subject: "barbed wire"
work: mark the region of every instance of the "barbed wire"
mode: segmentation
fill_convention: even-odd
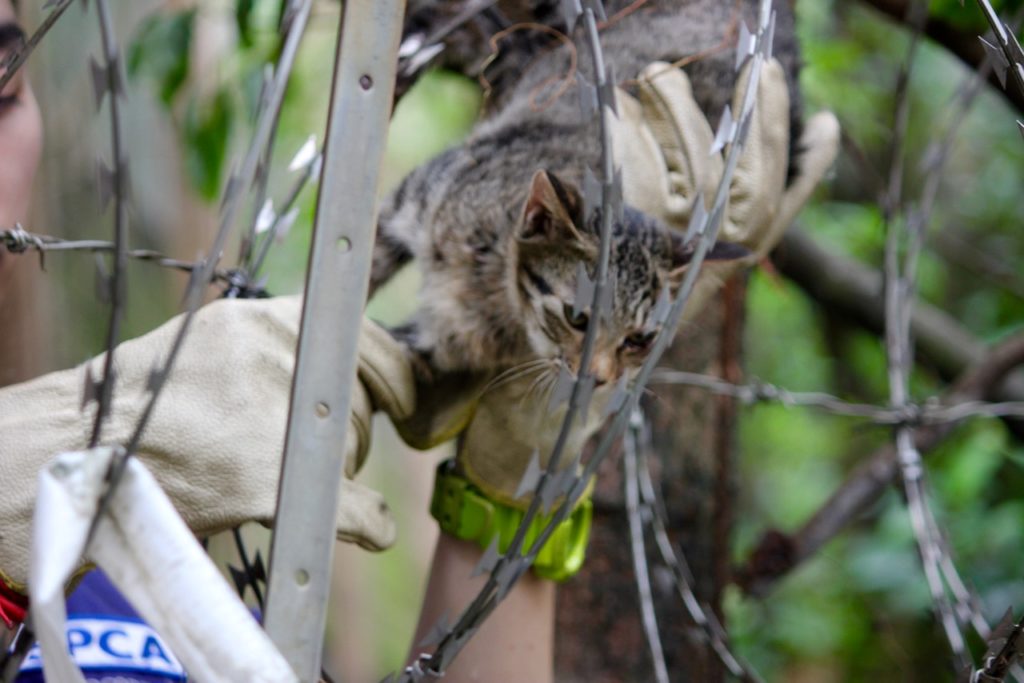
[[[19,223],[12,229],[0,229],[0,245],[9,253],[16,254],[37,253],[40,259],[40,266],[45,270],[45,254],[52,252],[77,252],[98,253],[115,252],[116,246],[113,242],[101,240],[70,240],[26,231]],[[169,257],[156,250],[148,249],[128,249],[124,252],[127,258],[169,269],[191,274],[202,266],[202,261],[194,262]],[[218,268],[213,271],[209,284],[222,283],[226,288],[239,287],[250,281],[235,269],[226,269]],[[262,295],[263,289],[252,290],[253,295]]]
[[[779,403],[788,407],[809,407],[840,416],[864,418],[880,425],[929,425],[960,421],[973,417],[1024,417],[1024,402],[1002,402],[968,401],[950,405],[938,405],[932,398],[922,403],[908,402],[900,407],[893,407],[851,402],[825,392],[798,392],[756,379],[744,384],[736,384],[710,375],[660,368],[652,374],[651,384],[686,385],[705,389],[715,394],[734,398],[746,405],[762,403]]]

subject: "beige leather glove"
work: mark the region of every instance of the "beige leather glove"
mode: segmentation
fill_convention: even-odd
[[[785,182],[789,159],[789,98],[783,67],[774,59],[764,63],[758,84],[749,134],[730,184],[726,211],[718,239],[743,245],[752,252],[748,259],[707,262],[685,312],[687,319],[698,313],[720,284],[740,269],[768,255],[834,161],[839,148],[839,125],[831,112],[822,112],[809,119],[799,144],[798,175],[787,188]],[[723,168],[725,150],[710,155],[714,131],[694,99],[686,73],[665,63],[651,63],[638,78],[638,99],[620,90],[617,94],[621,117],[613,124],[614,155],[622,165],[625,202],[657,217],[676,230],[686,231],[699,192],[703,193],[706,208],[710,209]],[[749,64],[738,79],[731,106],[738,119],[749,75]]]
[[[269,525],[274,515],[301,307],[299,296],[270,299],[217,301],[199,311],[137,451],[193,532],[205,536],[252,519]],[[34,498],[39,469],[58,453],[86,447],[96,404],[82,412],[82,394],[88,367],[99,378],[103,355],[83,365],[0,390],[0,480],[5,487],[0,499],[0,578],[10,587],[24,593]],[[410,413],[415,402],[412,376],[403,347],[372,322],[364,321],[360,341],[359,381],[354,385],[353,408],[345,451],[345,471],[337,517],[337,537],[377,551],[393,543],[396,528],[381,494],[350,480],[359,469],[369,447],[371,411],[379,408],[399,420]],[[103,443],[122,444],[129,438],[149,396],[146,386],[150,371],[163,361],[181,322],[175,318],[153,332],[119,345],[116,355],[117,382],[111,414],[103,433]]]
[[[526,508],[531,495],[516,496],[517,490],[534,452],[538,454],[538,466],[546,467],[567,410],[567,401],[555,407],[549,405],[550,392],[546,391],[557,379],[557,369],[549,365],[549,380],[542,379],[543,371],[538,370],[514,379],[511,372],[492,377],[466,374],[440,375],[417,385],[417,409],[408,419],[394,421],[401,437],[414,448],[427,449],[458,436],[456,460],[463,475],[492,499],[513,507]],[[604,411],[614,391],[614,386],[606,385],[595,390],[586,420],[579,418],[567,441],[559,469],[565,469],[582,449],[585,443],[603,424]]]

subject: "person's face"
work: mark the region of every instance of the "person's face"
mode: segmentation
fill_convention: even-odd
[[[37,104],[27,79],[25,69],[21,67],[0,94],[0,229],[9,229],[17,222],[24,222],[27,217],[33,179],[40,158],[42,137],[41,120]],[[14,8],[10,0],[0,0],[0,61],[20,43],[24,35],[16,20]],[[5,256],[0,248],[0,263]]]

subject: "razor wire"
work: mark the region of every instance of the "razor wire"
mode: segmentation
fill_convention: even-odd
[[[697,635],[706,642],[733,677],[745,683],[763,683],[761,676],[732,650],[726,630],[712,608],[697,597],[693,589],[695,581],[686,559],[669,538],[667,516],[663,500],[658,494],[648,466],[648,459],[651,448],[650,437],[650,425],[640,408],[633,411],[625,436],[623,453],[624,485],[627,490],[627,511],[631,528],[648,525],[653,537],[663,564],[671,570],[673,585],[697,629]],[[634,485],[640,494],[635,505],[631,504],[629,491]],[[657,632],[647,628],[647,636],[650,640]],[[638,567],[638,582],[642,570]]]
[[[107,0],[96,0],[96,13],[102,49],[102,62],[92,58],[89,64],[97,110],[108,100],[112,167],[101,160],[97,162],[101,210],[105,209],[112,198],[114,202],[113,240],[114,268],[112,276],[101,275],[101,296],[110,302],[110,313],[106,337],[106,355],[104,359],[102,378],[97,382],[90,369],[87,373],[84,395],[86,402],[96,401],[97,408],[89,440],[89,448],[95,447],[101,439],[103,423],[112,405],[115,379],[115,350],[119,341],[126,294],[127,228],[127,192],[128,188],[127,165],[119,98],[126,97],[120,54]],[[4,72],[0,79],[1,90],[70,4],[70,0],[48,0],[43,9],[53,9],[29,40],[17,48],[5,59]],[[14,663],[24,655],[33,638],[31,628],[26,627],[18,633],[9,653],[4,659]],[[99,518],[99,511],[91,524],[94,530]],[[113,474],[112,470],[107,473],[108,479]]]
[[[916,272],[931,204],[938,182],[927,182],[923,202],[926,208],[911,211],[903,196],[902,179],[905,161],[905,143],[909,117],[909,89],[910,73],[929,6],[928,0],[911,5],[910,21],[914,28],[907,58],[898,78],[892,156],[889,183],[881,202],[886,236],[884,263],[885,343],[891,404],[898,409],[908,406],[910,372],[913,362],[910,334],[910,314],[914,303]],[[961,578],[929,501],[929,493],[923,461],[914,441],[914,428],[908,424],[896,427],[894,439],[908,513],[937,618],[942,627],[958,668],[973,672],[973,664],[962,629],[969,624],[987,641],[992,631],[978,608],[978,603]],[[898,212],[907,216],[902,229],[895,224]],[[1001,23],[995,33],[1005,43],[1005,31]]]
[[[590,316],[577,378],[563,371],[554,392],[558,404],[568,401],[566,417],[545,469],[539,467],[539,453],[535,453],[518,489],[535,493],[509,548],[501,555],[493,544],[475,571],[488,574],[486,584],[450,628],[445,617],[431,629],[431,639],[438,643],[433,653],[422,653],[396,680],[409,683],[440,675],[532,563],[557,526],[565,520],[586,489],[587,483],[622,433],[657,362],[674,335],[706,254],[716,239],[724,213],[733,173],[748,133],[762,65],[770,57],[775,17],[769,0],[760,2],[757,29],[753,34],[744,26],[737,46],[736,71],[750,60],[750,74],[737,118],[726,105],[709,155],[728,149],[726,161],[710,212],[704,210],[703,197],[698,196],[686,236],[697,241],[692,261],[674,301],[662,297],[653,316],[663,325],[631,389],[621,383],[609,403],[610,425],[581,473],[576,472],[583,456],[579,452],[563,472],[557,471],[568,433],[578,412],[587,413],[595,382],[588,372],[597,326],[612,302],[605,295],[611,219],[622,211],[621,176],[612,159],[609,117],[615,114],[614,83],[605,65],[597,30],[597,16],[605,17],[600,0],[563,2],[565,25],[574,32],[580,23],[593,58],[596,83],[592,86],[579,78],[584,119],[599,111],[602,175],[598,183],[592,170],[585,173],[584,198],[587,205],[587,219],[601,222],[601,251],[595,282],[587,277],[586,269],[580,266],[575,311],[582,310],[581,301],[590,303]],[[525,555],[521,555],[528,526],[543,507],[549,511],[559,495],[563,500]],[[595,215],[595,192],[599,190],[601,211]]]
[[[8,83],[53,26],[61,17],[74,0],[47,0],[43,5],[43,11],[52,9],[41,24],[25,42],[7,55],[5,59],[0,64],[0,68],[5,71],[0,77],[0,92],[4,89]]]
[[[295,203],[307,185],[318,182],[323,164],[323,152],[317,145],[315,136],[311,136],[296,153],[288,167],[289,171],[298,172],[299,176],[293,183],[278,209],[272,199],[266,197],[266,190],[261,183],[260,195],[263,199],[258,212],[254,215],[249,236],[243,248],[243,255],[238,269],[242,282],[258,291],[263,289],[264,281],[259,277],[272,246],[287,236],[298,217],[299,210]]]
[[[92,446],[99,442],[103,420],[108,412],[113,390],[113,361],[123,307],[125,262],[128,256],[191,272],[185,295],[186,313],[172,346],[162,365],[152,369],[147,386],[151,396],[128,442],[113,460],[105,478],[106,489],[100,499],[82,553],[84,557],[97,524],[107,509],[129,459],[134,453],[188,331],[193,317],[202,302],[202,293],[208,284],[221,279],[229,283],[239,283],[238,275],[216,269],[235,219],[242,194],[262,172],[258,166],[276,123],[296,53],[311,12],[312,0],[303,0],[290,4],[282,25],[284,44],[275,70],[267,81],[251,144],[239,172],[232,174],[224,191],[220,225],[207,255],[195,263],[175,261],[148,250],[128,251],[127,246],[127,228],[128,160],[123,141],[118,98],[125,95],[121,61],[106,0],[96,0],[103,51],[103,62],[91,61],[91,72],[97,107],[109,95],[113,168],[98,162],[101,208],[115,200],[115,238],[113,243],[94,241],[71,242],[29,234],[18,226],[1,232],[3,244],[14,253],[34,250],[40,253],[53,250],[114,251],[115,270],[112,278],[104,278],[103,290],[110,293],[112,312],[107,338],[107,354],[103,379],[98,383],[89,375],[86,380],[85,396],[99,401],[91,440]],[[3,63],[6,71],[0,79],[0,88],[7,82],[70,4],[71,0],[48,3],[43,8],[56,7],[28,41],[14,50]],[[259,573],[246,566],[245,573],[254,577]],[[17,643],[30,642],[23,632]]]
[[[638,432],[643,428],[643,415],[638,409],[632,413],[629,427],[624,438],[623,465],[623,485],[628,521],[631,553],[639,600],[642,624],[651,655],[652,664],[657,683],[669,683],[669,677],[659,630],[652,592],[650,573],[644,536],[644,520],[650,518],[652,511],[646,499],[641,503],[638,469]]]
[[[211,246],[204,258],[197,262],[185,294],[186,313],[174,342],[162,367],[154,371],[150,387],[151,397],[126,448],[128,454],[134,451],[145,429],[159,395],[173,368],[174,361],[188,332],[195,313],[201,304],[203,287],[210,282],[220,259],[229,233],[234,225],[244,191],[251,187],[267,140],[270,136],[284,97],[297,50],[310,16],[312,0],[302,0],[297,9],[282,28],[285,38],[284,45],[273,75],[263,109],[258,115],[252,140],[239,170],[233,171],[226,185],[222,202],[220,223]]]
[[[988,0],[976,0],[990,26],[997,44],[991,43],[983,37],[979,37],[993,66],[996,74],[1003,88],[1007,89],[1007,73],[1009,70],[1013,80],[1020,92],[1024,94],[1024,51],[1016,36],[1016,32],[1007,24],[1002,21]],[[1018,130],[1024,137],[1024,121],[1017,120]],[[964,0],[960,0],[960,5],[964,6]]]
[[[221,211],[221,221],[209,251],[192,272],[185,294],[186,308],[180,328],[162,365],[152,370],[147,385],[150,398],[120,456],[113,458],[106,479],[106,490],[100,498],[82,554],[84,556],[89,543],[101,518],[109,505],[118,484],[126,469],[128,459],[135,453],[159,397],[174,367],[174,363],[186,337],[195,314],[202,302],[202,292],[212,279],[230,231],[234,224],[243,191],[251,186],[264,145],[270,134],[282,103],[296,53],[311,11],[312,0],[304,0],[283,28],[286,38],[266,100],[266,106],[258,116],[253,139],[238,174],[232,173],[225,188]]]
[[[113,198],[114,206],[114,266],[112,276],[101,278],[102,294],[109,299],[111,308],[106,341],[107,352],[104,361],[103,376],[95,390],[97,408],[89,448],[97,446],[102,435],[103,422],[108,415],[113,398],[115,349],[119,341],[126,296],[127,204],[128,179],[119,99],[125,96],[121,59],[112,24],[107,0],[95,0],[103,53],[103,62],[91,61],[91,70],[97,109],[107,98],[110,113],[112,168],[101,161],[97,163],[101,196],[101,211]],[[87,382],[93,383],[91,369]],[[87,390],[86,397],[90,395],[91,385]]]

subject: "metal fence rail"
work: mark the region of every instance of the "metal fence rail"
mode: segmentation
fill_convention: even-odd
[[[351,402],[351,388],[356,375],[358,335],[368,288],[372,249],[376,228],[378,175],[389,121],[404,0],[349,0],[344,3],[335,62],[331,104],[313,238],[310,255],[269,570],[266,629],[303,681],[315,681],[319,673],[335,535],[336,515]]]

